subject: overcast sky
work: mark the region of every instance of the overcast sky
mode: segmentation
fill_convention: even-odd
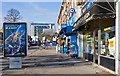
[[[29,23],[34,22],[42,22],[55,23],[55,24],[57,23],[57,19],[60,11],[61,3],[62,2],[2,2],[2,16],[4,17],[7,13],[8,10],[12,8],[17,9],[19,12],[20,10],[21,15],[23,18],[22,22],[23,21],[26,21],[28,24],[29,26]]]

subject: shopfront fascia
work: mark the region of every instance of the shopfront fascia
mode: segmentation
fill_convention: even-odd
[[[78,30],[76,31],[81,31],[83,36],[83,56],[84,58],[90,60],[88,61],[92,61],[99,65],[103,66],[113,71],[115,71],[115,5],[114,1],[112,2],[94,2],[92,6],[87,10],[83,13],[83,14],[76,22],[73,26],[73,31]]]

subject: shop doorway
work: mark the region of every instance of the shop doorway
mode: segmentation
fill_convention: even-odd
[[[84,52],[84,58],[88,60],[93,62],[94,60],[93,61],[94,57],[94,42],[93,33],[94,32],[90,31],[89,32],[85,34],[84,41],[84,49],[85,47]]]

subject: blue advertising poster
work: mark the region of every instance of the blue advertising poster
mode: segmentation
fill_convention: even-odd
[[[70,46],[71,56],[76,56],[78,54],[78,50],[77,41],[77,37],[75,36],[71,36],[71,42]]]
[[[3,41],[4,39],[4,56],[7,57],[20,57],[28,55],[27,54],[27,41],[26,43],[27,39],[27,30],[26,23],[4,23],[3,27],[4,25],[4,34],[3,32],[4,36],[3,34],[4,38]]]
[[[109,33],[104,33],[104,38],[105,40],[109,39]]]

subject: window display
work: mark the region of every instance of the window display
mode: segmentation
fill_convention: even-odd
[[[92,33],[88,33],[86,36],[86,53],[93,54],[94,52],[94,39]]]
[[[112,57],[116,56],[115,55],[115,26],[112,27],[106,28],[105,27],[102,31],[101,40],[101,55]]]

